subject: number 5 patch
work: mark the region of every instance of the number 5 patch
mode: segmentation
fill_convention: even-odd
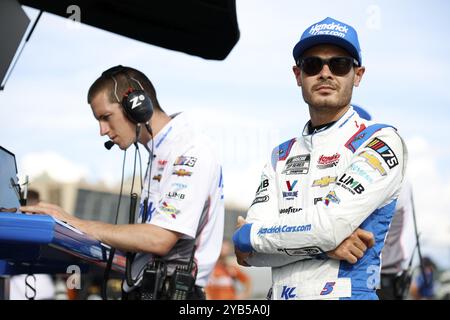
[[[382,157],[385,162],[389,167],[391,169],[399,164],[398,160],[395,154],[387,144],[383,141],[377,138],[374,138],[368,145],[368,147],[377,152]]]
[[[333,290],[336,283],[337,282],[327,282],[321,292],[320,295],[326,295],[330,294]]]

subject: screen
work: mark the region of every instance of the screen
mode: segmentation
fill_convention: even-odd
[[[5,208],[0,211],[4,211],[4,209],[19,208],[20,204],[20,196],[18,187],[17,169],[15,157],[12,153],[0,146],[0,209]]]

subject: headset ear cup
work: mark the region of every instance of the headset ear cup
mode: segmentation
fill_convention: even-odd
[[[148,95],[142,90],[134,90],[123,97],[122,105],[126,113],[133,122],[140,123],[144,123],[148,122],[151,118],[153,114],[153,105]]]

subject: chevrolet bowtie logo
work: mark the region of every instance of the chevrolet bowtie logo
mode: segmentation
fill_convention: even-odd
[[[312,186],[315,187],[319,186],[320,187],[325,187],[329,185],[331,183],[335,183],[337,178],[337,177],[326,176],[314,181]]]
[[[363,152],[359,155],[366,159],[366,161],[370,166],[376,170],[383,176],[387,175],[386,174],[386,172],[381,163],[375,156],[370,154],[366,152]]]

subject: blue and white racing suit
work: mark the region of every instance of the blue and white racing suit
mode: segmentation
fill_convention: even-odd
[[[375,290],[379,280],[381,253],[394,210],[406,167],[407,155],[406,147],[394,128],[364,120],[351,108],[333,125],[321,131],[309,135],[306,125],[302,135],[286,142],[275,148],[269,161],[264,168],[259,188],[247,216],[247,224],[236,231],[233,238],[236,246],[243,252],[252,252],[247,261],[251,266],[272,267],[272,299],[378,299]],[[366,251],[364,257],[354,264],[328,258],[325,253],[334,249],[355,231],[358,227],[374,233],[376,245]]]

